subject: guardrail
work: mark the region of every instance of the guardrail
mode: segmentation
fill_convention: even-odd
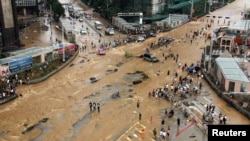
[[[189,118],[190,120],[194,120],[196,124],[196,126],[200,128],[207,136],[208,132],[208,128],[206,124],[204,124],[204,122],[198,118],[196,114],[191,111],[190,108],[189,108],[182,103],[179,105],[180,110],[184,111],[184,109],[187,109],[189,114]]]

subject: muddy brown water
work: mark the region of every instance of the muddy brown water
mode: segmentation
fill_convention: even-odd
[[[179,62],[188,64],[195,63],[200,60],[204,45],[207,44],[203,37],[199,37],[191,45],[189,40],[183,41],[180,38],[184,38],[186,33],[203,28],[205,24],[198,22],[192,22],[166,33],[159,33],[156,38],[151,38],[142,43],[133,43],[108,50],[106,56],[98,56],[94,54],[88,54],[88,52],[80,52],[78,56],[73,62],[71,67],[67,67],[45,81],[37,84],[18,86],[17,92],[22,94],[23,96],[6,104],[0,106],[0,128],[0,139],[9,141],[32,140],[36,141],[61,140],[61,141],[76,140],[96,141],[103,140],[115,140],[137,121],[137,117],[134,113],[137,100],[141,100],[141,111],[143,115],[142,121],[147,125],[147,120],[150,116],[154,116],[160,122],[160,116],[161,110],[171,105],[168,102],[149,99],[148,92],[156,88],[161,87],[166,83],[171,84],[173,77],[173,72],[177,71],[180,75],[185,76],[187,72],[181,72],[176,61],[170,58],[163,62],[162,52],[167,53],[171,47],[171,52],[175,54],[179,53]],[[153,63],[147,62],[136,56],[138,56],[145,52],[145,48],[152,42],[157,42],[159,37],[166,37],[167,35],[177,39],[167,47],[164,47],[149,51],[157,56],[161,61],[157,63]],[[211,99],[217,102],[219,107],[228,115],[231,123],[240,124],[250,124],[249,120],[247,119],[219,98],[210,90],[212,94]],[[48,33],[30,30],[34,32],[28,33],[32,40],[25,40],[27,44],[30,42],[34,45],[43,46],[49,44]],[[141,77],[127,74],[142,70],[149,78],[144,80],[141,84],[133,85],[131,81]],[[101,104],[101,111],[98,115],[97,111],[90,113],[88,104],[91,100]],[[110,97],[111,95],[119,91],[122,97],[114,99]],[[133,53],[133,57],[129,58],[124,57],[125,52]],[[91,83],[89,79],[92,77],[98,78],[97,82]],[[148,127],[150,131],[157,123]],[[170,70],[171,76],[166,75],[168,70]],[[160,71],[160,75],[156,76],[158,71]],[[87,58],[90,61],[83,61]],[[116,68],[117,72],[112,71]]]

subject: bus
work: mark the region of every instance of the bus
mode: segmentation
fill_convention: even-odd
[[[95,24],[95,28],[99,30],[102,30],[103,26],[101,22],[99,21],[95,21],[94,24]]]

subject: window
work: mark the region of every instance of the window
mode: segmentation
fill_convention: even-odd
[[[240,93],[241,92],[246,92],[247,91],[246,88],[246,84],[245,83],[241,83]]]
[[[224,40],[222,40],[222,45],[226,45],[226,41]]]
[[[17,8],[19,6],[36,6],[36,0],[17,0],[15,1],[16,3]]]

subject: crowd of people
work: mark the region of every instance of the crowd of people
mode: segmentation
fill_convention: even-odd
[[[10,99],[15,97],[17,96],[16,93],[16,86],[20,84],[22,84],[22,79],[19,78],[18,74],[15,74],[15,75],[3,77],[1,81],[2,81],[1,83],[0,98],[0,102],[3,103]]]

